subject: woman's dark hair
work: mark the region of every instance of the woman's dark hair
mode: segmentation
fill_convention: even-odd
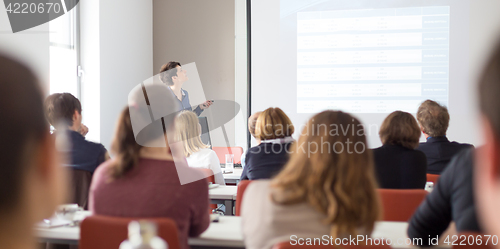
[[[173,128],[174,124],[175,116],[179,110],[178,103],[174,100],[172,95],[164,84],[151,84],[149,85],[136,87],[129,96],[129,106],[125,107],[120,115],[111,148],[112,153],[116,159],[112,167],[111,177],[116,179],[121,177],[134,168],[138,164],[140,150],[151,141],[157,139],[161,136],[165,136],[166,131]],[[153,116],[149,113],[151,108]],[[163,114],[158,116],[159,111]]]
[[[56,124],[64,123],[69,126],[73,126],[73,116],[76,110],[80,115],[82,110],[80,101],[70,93],[56,93],[47,97],[44,103],[45,113],[47,119],[52,126],[56,126]]]
[[[20,63],[9,58],[0,55],[0,115],[2,119],[0,124],[0,213],[4,214],[16,208],[23,189],[23,179],[30,166],[28,162],[41,142],[49,133],[49,128],[44,116],[43,103],[43,97],[36,77],[32,71]]]
[[[177,76],[177,71],[176,67],[181,65],[179,62],[171,61],[166,64],[162,65],[162,66],[160,69],[160,79],[161,81],[169,86],[171,86],[174,84],[172,80],[172,77]]]
[[[417,148],[419,144],[420,133],[420,129],[417,122],[413,116],[409,113],[400,111],[396,111],[388,115],[383,122],[380,128],[379,135],[383,144],[398,145],[411,149]]]

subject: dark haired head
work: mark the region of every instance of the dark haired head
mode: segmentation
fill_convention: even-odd
[[[133,89],[129,95],[129,106],[125,107],[121,113],[118,119],[117,125],[111,148],[113,154],[115,158],[111,174],[111,178],[120,178],[135,167],[138,162],[140,151],[144,146],[151,147],[165,147],[165,143],[155,143],[161,137],[165,137],[166,133],[175,128],[174,121],[179,107],[172,94],[169,94],[168,87],[163,84],[151,84],[144,86],[139,86]]]
[[[80,115],[82,110],[80,101],[70,93],[55,93],[46,98],[44,105],[46,117],[52,126],[54,126],[57,124],[63,123],[69,126],[73,126],[73,117],[76,110]]]
[[[33,157],[36,149],[48,133],[48,125],[45,120],[43,106],[43,98],[36,78],[32,71],[18,62],[0,55],[0,115],[2,119],[0,125],[0,212],[6,212],[16,207],[20,199],[21,191],[25,186],[23,181],[26,174],[30,167],[28,160]]]
[[[379,134],[382,144],[399,145],[410,149],[414,149],[418,147],[419,143],[420,134],[420,130],[418,125],[414,117],[410,113],[399,111],[395,111],[387,116],[382,124],[380,128]]]
[[[160,79],[161,81],[169,86],[171,86],[174,84],[172,80],[172,77],[177,76],[177,69],[174,69],[178,66],[182,66],[181,65],[179,62],[171,61],[166,64],[162,65],[162,66],[160,69]]]

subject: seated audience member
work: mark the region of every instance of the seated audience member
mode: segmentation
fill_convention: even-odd
[[[248,129],[250,133],[256,140],[257,144],[260,144],[260,140],[255,136],[255,128],[257,119],[261,112],[257,112],[253,114],[248,118]],[[246,153],[242,153],[244,154],[241,157],[241,161],[242,167],[245,167],[245,163]]]
[[[495,235],[500,236],[500,213],[498,210],[500,206],[500,97],[500,43],[498,43],[482,74],[478,86],[479,98],[478,96],[480,110],[482,118],[482,136],[484,140],[484,146],[477,150],[476,169],[474,173],[475,191],[480,221],[485,230],[483,234]]]
[[[421,189],[425,188],[426,180],[426,158],[424,153],[415,149],[419,144],[420,131],[417,123],[415,119],[411,114],[400,111],[395,111],[388,116],[382,123],[379,133],[383,146],[374,149],[375,172],[377,177],[380,188],[395,189]]]
[[[408,236],[411,238],[422,238],[423,245],[429,246],[429,238],[435,238],[443,233],[448,227],[451,221],[455,222],[457,232],[471,231],[480,232],[480,227],[477,222],[476,209],[474,203],[473,189],[472,182],[474,149],[470,148],[458,153],[452,160],[442,173],[432,192],[426,198],[413,215],[410,221],[408,229]]]
[[[245,157],[245,163],[240,180],[248,180],[267,179],[271,178],[277,174],[287,162],[289,157],[288,153],[291,145],[295,140],[291,137],[294,131],[294,127],[288,116],[279,108],[268,108],[260,114],[256,122],[255,131],[255,138],[261,143],[258,145],[249,149]]]
[[[299,238],[320,238],[324,235],[330,235],[336,238],[349,238],[349,236],[370,235],[373,230],[375,221],[380,217],[380,206],[376,188],[376,181],[374,176],[372,155],[371,151],[366,149],[366,138],[361,123],[349,114],[337,111],[324,111],[311,118],[307,123],[299,139],[292,147],[292,154],[290,159],[283,169],[274,179],[255,181],[250,184],[244,194],[242,205],[242,228],[246,249],[268,249],[279,242],[290,241],[291,235],[295,235]],[[330,128],[335,124],[350,128],[355,132],[337,133]],[[357,151],[351,154],[347,151]]]
[[[52,216],[57,205],[62,203],[65,196],[65,182],[64,173],[60,165],[60,157],[56,151],[55,138],[49,134],[49,126],[44,117],[43,100],[41,89],[37,82],[39,81],[30,69],[11,59],[0,55],[0,111],[2,120],[0,126],[0,248],[18,249],[23,248],[36,248],[36,240],[33,235],[33,227],[35,223]]]
[[[147,99],[139,87],[134,89],[129,100],[130,107],[126,107],[122,112],[118,120],[117,128],[112,145],[112,151],[114,158],[103,163],[96,171],[93,178],[90,193],[90,209],[94,214],[111,216],[132,217],[165,217],[173,219],[178,226],[181,248],[188,249],[188,236],[199,236],[209,225],[209,212],[208,185],[202,172],[187,166],[180,146],[175,141],[175,115],[178,110],[177,103],[164,84],[153,84],[147,88]],[[162,101],[162,112],[169,114],[151,123],[151,118],[148,107],[142,105],[145,99],[148,104],[150,99],[155,99],[155,102]],[[182,185],[180,179],[181,170],[184,175],[188,174],[194,179],[201,179]],[[149,123],[139,132],[132,128],[142,127]]]
[[[204,168],[212,170],[214,174],[215,184],[225,185],[224,179],[217,154],[201,141],[201,127],[199,123],[197,115],[191,111],[184,110],[178,114],[175,125],[176,127],[177,141],[182,142],[183,152],[189,166],[195,168]]]
[[[107,159],[110,159],[105,148],[102,144],[89,141],[84,138],[88,130],[82,123],[82,110],[80,101],[70,93],[56,93],[48,96],[44,103],[46,116],[50,124],[56,128],[56,134],[58,131],[58,126],[64,126],[63,129],[67,129],[69,132],[69,138],[71,143],[70,147],[65,149],[69,157],[69,164],[67,165],[75,169],[87,171],[93,173],[97,167]]]
[[[431,100],[426,100],[419,106],[417,113],[417,119],[420,125],[420,129],[424,135],[427,141],[425,143],[421,143],[417,149],[425,153],[427,160],[427,173],[434,174],[440,174],[455,154],[464,149],[473,147],[469,144],[462,144],[455,142],[450,142],[446,136],[446,132],[449,124],[450,117],[447,108]]]

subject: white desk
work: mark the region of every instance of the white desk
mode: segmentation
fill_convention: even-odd
[[[199,247],[223,247],[240,248],[244,248],[243,237],[241,229],[241,218],[234,216],[221,216],[218,223],[212,222],[208,229],[197,238],[189,238],[188,242],[192,248]]]
[[[234,206],[236,198],[237,188],[237,186],[221,186],[211,189],[209,189],[209,197],[212,203],[219,204],[224,204],[226,207],[226,215],[233,215],[234,213]]]
[[[244,248],[243,237],[241,229],[241,217],[231,216],[221,216],[219,222],[217,223],[212,222],[207,230],[198,237],[196,238],[189,238],[188,242],[192,248],[214,247],[221,248]],[[377,222],[372,237],[375,238],[380,238],[391,239],[393,244],[390,246],[395,249],[411,248],[412,246],[402,244],[398,246],[397,241],[404,241],[407,237],[406,233],[408,225],[406,222]],[[35,234],[41,242],[57,242],[69,244],[77,244],[80,237],[80,231],[79,227],[61,227],[57,228],[35,228]],[[444,248],[440,246],[432,248]]]
[[[224,173],[223,176],[227,185],[227,183],[232,184],[237,184],[239,181],[240,180],[243,169],[241,168],[235,168],[232,173]]]

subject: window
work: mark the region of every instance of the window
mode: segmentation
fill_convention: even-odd
[[[50,58],[50,94],[54,93],[67,92],[72,94],[76,97],[80,99],[80,95],[79,62],[78,35],[79,26],[78,17],[78,6],[76,6],[65,14],[49,22],[49,27],[50,33],[49,37],[50,41],[50,48],[49,52]],[[62,1],[68,3],[75,0],[69,1]]]

